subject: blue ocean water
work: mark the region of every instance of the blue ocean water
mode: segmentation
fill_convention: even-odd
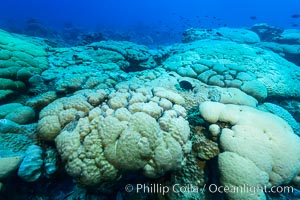
[[[234,27],[249,27],[256,23],[267,23],[270,25],[285,28],[297,28],[300,23],[300,18],[296,16],[300,13],[300,0],[263,0],[243,1],[231,0],[227,1],[219,0],[204,1],[194,0],[179,0],[175,1],[159,0],[132,0],[128,1],[120,0],[101,1],[93,0],[86,1],[80,0],[66,0],[62,1],[58,0],[30,0],[26,1],[10,0],[1,3],[0,14],[0,27],[14,32],[18,32],[26,34],[25,28],[29,21],[33,19],[48,30],[56,31],[63,30],[67,25],[71,25],[82,31],[87,31],[100,32],[108,37],[114,38],[116,34],[121,34],[124,39],[129,39],[146,44],[157,43],[170,43],[180,41],[182,32],[188,28],[194,27],[209,28],[213,28],[225,26]]]

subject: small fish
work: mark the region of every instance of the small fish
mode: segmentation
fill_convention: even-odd
[[[255,16],[250,16],[249,18],[252,20],[256,20],[258,18]]]
[[[292,27],[298,27],[300,25],[295,23],[294,23],[293,22]]]
[[[179,82],[179,84],[180,88],[184,90],[189,91],[193,90],[195,86],[192,85],[189,81],[183,80]]]
[[[290,18],[300,18],[300,14],[294,14],[290,16],[292,17]]]
[[[217,35],[222,37],[223,35],[221,33],[217,32],[216,33]]]

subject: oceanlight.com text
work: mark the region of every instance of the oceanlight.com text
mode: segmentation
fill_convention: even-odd
[[[160,184],[127,184],[124,189],[128,192],[144,193],[151,194],[160,194],[164,195],[170,192],[177,193],[197,193],[201,192],[201,193],[205,192],[214,193],[244,193],[255,194],[259,192],[270,193],[293,193],[293,187],[291,186],[274,186],[270,188],[268,188],[265,186],[254,186],[246,184],[245,184],[238,186],[221,186],[214,184],[206,184],[201,187],[196,186],[191,184],[184,185],[176,184],[169,186],[164,185]]]

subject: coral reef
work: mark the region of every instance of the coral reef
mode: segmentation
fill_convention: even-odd
[[[299,123],[300,123],[300,102],[295,100],[284,100],[277,103],[284,108],[290,113],[291,113],[295,120]]]
[[[256,24],[251,27],[251,30],[256,33],[257,33],[261,40],[262,41],[271,41],[280,36],[280,35],[284,30],[280,28],[268,25],[269,24],[263,23],[259,23],[261,24]]]
[[[184,104],[184,100],[180,95],[162,88],[130,88],[122,86],[119,90],[113,91],[104,99],[100,100],[84,114],[73,120],[79,120],[76,124],[61,131],[57,129],[55,133],[50,135],[46,127],[54,124],[46,114],[50,110],[54,113],[60,113],[63,106],[59,106],[60,99],[52,103],[41,112],[43,117],[39,123],[39,132],[43,139],[51,140],[55,138],[56,146],[62,158],[66,163],[66,169],[69,174],[74,177],[83,185],[93,185],[98,184],[104,181],[115,180],[121,172],[143,170],[146,177],[155,177],[160,176],[171,170],[175,170],[180,168],[185,154],[189,152],[191,147],[188,139],[190,134],[189,123],[185,120],[186,114],[186,110],[180,105]],[[81,98],[77,95],[65,99],[69,106],[73,99],[77,100],[76,106],[84,103],[90,105],[87,101],[91,101],[92,98]],[[92,97],[95,93],[88,91],[82,91]],[[77,102],[80,98],[82,102]],[[62,127],[59,123],[58,128]],[[66,121],[62,125],[66,125]]]
[[[220,151],[217,143],[211,140],[207,139],[203,133],[203,129],[202,131],[201,128],[197,127],[195,127],[193,131],[192,141],[193,145],[193,147],[192,147],[195,154],[198,158],[205,160],[209,160],[213,158],[218,155]],[[210,125],[210,132],[213,132]]]
[[[5,183],[2,182],[6,180],[4,179],[10,178],[8,177],[13,175],[12,174],[16,171],[20,164],[22,160],[22,158],[21,156],[17,156],[3,157],[1,155],[0,160],[0,193],[5,184]]]
[[[250,28],[259,35],[262,41],[262,42],[256,45],[262,48],[272,50],[286,59],[294,63],[299,66],[300,66],[300,60],[299,58],[300,54],[299,50],[300,46],[300,31],[296,29],[288,29],[284,30],[276,27],[269,26],[266,24],[257,24]]]
[[[127,75],[125,72],[129,72],[142,71],[156,67],[156,62],[147,47],[129,42],[101,41],[84,46],[80,46],[71,48],[60,48],[52,49],[52,51],[49,55],[49,62],[50,68],[43,72],[41,78],[53,85],[54,90],[60,93],[72,93],[78,90],[85,89],[104,89],[115,86],[121,79],[126,79]]]
[[[22,160],[23,159],[19,156],[14,156],[16,157],[8,157],[0,158],[0,180],[4,179],[5,178],[11,174],[14,171],[18,168]]]
[[[257,107],[258,109],[263,111],[272,113],[280,117],[286,121],[292,128],[295,133],[295,134],[299,135],[300,133],[300,125],[293,117],[289,112],[280,106],[275,104],[269,103],[265,103]]]
[[[176,72],[182,76],[196,78],[209,85],[214,85],[222,87],[233,87],[238,88],[261,101],[268,97],[288,97],[299,98],[299,78],[300,71],[298,67],[282,58],[273,52],[264,50],[260,48],[254,47],[244,44],[239,44],[234,42],[210,40],[198,40],[187,45],[181,44],[171,46],[167,51],[171,54],[162,64],[165,69]]]
[[[39,117],[40,119],[38,125],[38,135],[41,139],[46,140],[53,140],[66,125],[74,120],[78,119],[78,118],[86,116],[93,107],[91,104],[98,104],[102,102],[106,98],[107,94],[104,90],[98,90],[88,93],[88,89],[86,92],[74,94],[74,95],[70,97],[66,97],[55,100],[54,102],[50,104],[41,111]]]
[[[46,69],[48,65],[47,54],[45,50],[45,46],[38,42],[28,38],[26,40],[20,36],[11,34],[0,29],[0,62],[0,100],[4,99],[10,94],[14,92],[21,92],[27,88],[26,84],[29,78],[35,74],[39,74]]]
[[[7,104],[0,106],[0,119],[6,119],[15,122],[19,124],[26,124],[32,122],[34,122],[33,121],[35,117],[35,112],[31,107],[25,106],[19,103],[11,103]]]
[[[222,185],[229,186],[241,186],[244,184],[251,186],[263,186],[270,187],[288,183],[296,176],[300,169],[300,145],[299,147],[300,139],[294,133],[290,126],[282,119],[270,113],[260,111],[247,106],[229,105],[213,102],[203,102],[199,107],[201,116],[210,124],[227,123],[221,130],[220,134],[220,144],[223,152],[219,156],[218,162],[221,176],[220,179]],[[230,199],[263,199],[264,193],[260,189],[256,194],[252,193],[227,193]]]
[[[49,92],[42,93],[26,101],[26,105],[31,107],[35,109],[36,110],[40,110],[58,98],[58,95],[53,91],[47,91]]]
[[[183,33],[183,37],[182,41],[186,43],[195,41],[200,40],[209,39],[214,40],[218,40],[233,41],[238,43],[249,44],[259,43],[260,41],[260,37],[254,32],[250,30],[239,28],[234,28],[220,27],[222,28],[214,29],[204,29],[192,28],[187,30]]]
[[[44,170],[44,175],[49,178],[54,177],[55,174],[58,170],[58,154],[57,150],[51,147],[48,147],[45,151],[43,160],[44,166],[43,164]]]
[[[188,29],[183,36],[184,42],[154,49],[127,41],[105,41],[101,34],[82,35],[74,25],[66,24],[65,41],[83,46],[61,47],[66,43],[53,43],[45,39],[12,34],[0,30],[0,199],[20,199],[218,199],[246,199],[287,198],[294,198],[298,194],[265,194],[259,190],[253,194],[248,193],[210,194],[203,187],[213,184],[220,186],[240,186],[244,184],[269,187],[294,184],[295,190],[300,188],[300,141],[299,136],[300,68],[296,66],[298,57],[299,33],[294,30],[283,30],[260,23],[249,30],[240,28]],[[138,182],[147,185],[159,184],[167,186],[191,184],[199,189],[198,193],[184,192],[163,194],[153,193],[138,193],[135,187]],[[32,20],[29,25],[32,30],[40,31],[39,22]],[[124,188],[130,183],[134,192],[126,192]]]
[[[23,160],[18,170],[18,176],[24,180],[25,181],[29,182],[33,182],[37,180],[41,175],[41,169],[43,162],[42,155],[43,151],[40,146],[34,145],[30,145],[32,146],[29,146],[25,153],[24,159]]]

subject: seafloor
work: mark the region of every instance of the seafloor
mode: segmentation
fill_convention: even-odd
[[[48,39],[15,34],[0,30],[0,199],[21,200],[68,200],[79,199],[102,200],[115,199],[119,200],[150,199],[227,199],[231,200],[256,199],[300,199],[300,138],[300,30],[284,30],[264,24],[258,24],[248,29],[234,28],[202,29],[190,29],[184,32],[182,42],[154,49],[131,42],[106,40],[85,41],[81,46],[63,47]],[[243,192],[234,188],[247,188]]]

